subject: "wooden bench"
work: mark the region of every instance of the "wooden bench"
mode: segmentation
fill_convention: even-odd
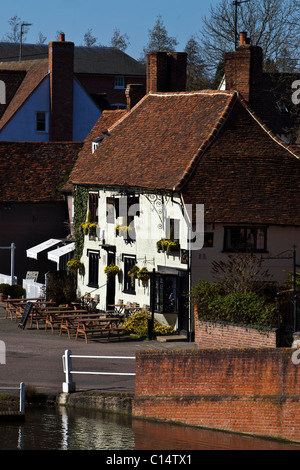
[[[78,321],[85,315],[87,315],[87,310],[73,310],[71,315],[68,311],[63,312],[63,315],[61,315],[60,332],[60,337],[63,331],[63,330],[67,331],[69,339],[71,336],[71,332],[72,332],[76,333],[78,324]],[[90,317],[91,315],[92,314],[88,314]]]
[[[49,325],[50,327],[53,335],[54,331],[54,327],[56,326],[60,328],[60,330],[64,328],[68,329],[63,324],[63,320],[67,320],[68,316],[71,319],[79,311],[74,309],[73,310],[66,306],[67,307],[62,307],[54,309],[48,310],[47,315],[47,317],[45,323],[45,331],[47,331]]]
[[[81,333],[84,337],[87,344],[88,340],[88,335],[93,335],[100,332],[101,337],[103,337],[103,333],[107,333],[107,338],[109,341],[111,333],[116,332],[120,341],[120,332],[122,331],[122,327],[120,325],[120,317],[115,318],[111,318],[107,318],[89,319],[79,320],[76,333],[76,341]]]

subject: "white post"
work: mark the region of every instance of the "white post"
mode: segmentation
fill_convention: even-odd
[[[22,381],[20,384],[20,406],[19,411],[22,413],[26,412],[25,411],[25,385]]]
[[[63,382],[62,387],[64,393],[70,393],[75,391],[75,384],[72,380],[72,374],[71,376],[72,371],[72,367],[71,354],[71,350],[65,350],[65,354],[63,356],[63,363],[65,375],[65,382]]]

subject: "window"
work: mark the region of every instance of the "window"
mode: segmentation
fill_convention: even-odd
[[[205,232],[204,235],[204,242],[203,247],[207,248],[208,247],[213,247],[214,237],[214,233],[212,232]]]
[[[251,252],[266,252],[266,237],[267,231],[266,227],[242,226],[233,226],[231,227],[225,227],[224,232],[224,251]]]
[[[113,197],[107,197],[106,202],[106,211],[107,223],[115,223],[116,219],[119,215],[119,199],[117,199]]]
[[[134,257],[130,257],[124,256],[123,260],[124,262],[124,292],[135,294],[135,280],[132,280],[128,273],[132,267],[136,264],[136,258]]]
[[[39,132],[46,132],[47,130],[47,113],[43,111],[40,111],[36,112],[36,131]]]
[[[93,287],[98,287],[99,257],[99,252],[89,251],[88,252],[89,263],[88,278],[88,286]]]
[[[156,274],[155,279],[155,303],[154,307],[156,312],[165,313],[177,313],[178,307],[177,284],[178,280],[177,276],[167,275],[160,275]]]
[[[139,208],[139,197],[131,196],[132,197],[127,197],[127,225],[129,226],[132,221],[133,223],[135,215],[136,216],[138,216],[140,215]]]
[[[89,193],[89,204],[90,218],[90,222],[98,222],[98,193]]]
[[[114,88],[117,89],[124,89],[125,87],[125,81],[124,76],[115,76],[114,83]]]
[[[166,231],[166,238],[173,240],[179,243],[180,235],[180,220],[178,219],[169,218],[168,220],[167,218]]]

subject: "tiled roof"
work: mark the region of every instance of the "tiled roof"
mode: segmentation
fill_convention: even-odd
[[[19,142],[17,143],[11,142],[0,142],[0,202],[4,203],[54,202],[63,200],[61,190],[76,160],[83,143],[76,142],[56,143]]]
[[[201,91],[192,93],[156,93],[145,96],[132,111],[126,114],[110,128],[93,155],[90,151],[79,158],[70,178],[73,183],[107,187],[138,188],[149,190],[173,190],[181,192],[186,203],[205,205],[205,222],[238,223],[254,223],[300,225],[300,155],[295,148],[289,147],[276,137],[238,97],[236,92]]]
[[[8,76],[9,72],[16,72],[16,79],[12,81],[10,79],[5,82],[7,86],[7,104],[4,109],[2,107],[2,115],[0,121],[0,130],[9,121],[14,114],[42,81],[48,73],[48,60],[35,61],[22,61],[14,63],[10,62],[0,62],[0,78],[5,75]]]
[[[235,98],[235,92],[200,91],[191,93],[151,93],[141,100],[135,108],[109,129],[109,135],[104,138],[95,152],[79,160],[71,176],[72,182],[79,184],[101,185],[105,186],[136,187],[172,190],[189,171],[193,161],[202,147],[208,145],[217,129],[221,126]]]
[[[182,188],[183,198],[186,204],[205,204],[205,222],[266,224],[283,225],[300,225],[300,152],[296,148],[288,147],[273,135],[249,108],[237,101],[229,118],[219,133],[218,137],[202,156],[201,160],[186,185]]]
[[[92,145],[93,140],[99,137],[105,133],[109,128],[111,126],[125,115],[127,111],[125,110],[104,110],[92,129],[84,141],[82,149],[80,150],[77,162],[75,164],[70,176],[70,180],[72,180],[72,174],[80,174],[81,172],[82,165],[91,153]],[[67,182],[63,189],[65,192],[71,191],[73,185],[69,182]]]
[[[74,73],[88,73],[118,75],[145,76],[146,72],[145,67],[142,63],[134,59],[122,51],[114,47],[96,46],[92,47],[78,46],[74,46]],[[48,45],[32,44],[23,43],[22,48],[22,61],[29,61],[44,59],[48,57]],[[0,61],[18,61],[19,55],[20,45],[12,43],[0,43]]]

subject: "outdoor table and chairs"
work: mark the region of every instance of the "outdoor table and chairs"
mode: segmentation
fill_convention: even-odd
[[[109,307],[113,307],[113,310],[111,310],[111,314],[114,314],[123,315],[125,311],[126,304],[111,304],[107,306]],[[107,314],[110,314],[110,311],[108,311]]]
[[[85,308],[78,309],[78,305],[56,306],[54,302],[40,299],[8,299],[6,306],[6,318],[9,314],[11,319],[21,317],[19,326],[24,328],[27,321],[30,328],[34,325],[39,329],[41,325],[45,325],[45,331],[50,327],[53,335],[55,326],[61,336],[63,332],[67,333],[69,338],[71,338],[71,334],[75,335],[76,341],[81,336],[83,336],[87,344],[89,336],[98,334],[104,336],[109,340],[112,334],[115,333],[119,339],[125,317],[124,313],[118,313],[113,311],[97,312],[90,311]],[[125,305],[116,304],[118,307],[125,308]]]
[[[54,304],[50,301],[45,301],[45,299],[41,298],[31,298],[23,299],[17,298],[19,299],[7,299],[5,300],[6,304],[5,311],[5,317],[6,319],[9,315],[12,321],[14,316],[15,317],[15,321],[17,321],[18,317],[22,316],[23,313],[28,302],[33,302],[35,306],[45,304]]]
[[[84,337],[87,344],[88,340],[88,334],[94,335],[96,333],[100,333],[101,337],[103,336],[103,333],[107,333],[107,338],[109,341],[111,333],[116,332],[118,336],[118,339],[120,339],[120,333],[122,330],[122,321],[119,316],[114,318],[112,317],[107,317],[105,318],[100,316],[92,318],[88,318],[88,315],[86,319],[82,317],[77,321],[76,341],[81,333]]]

